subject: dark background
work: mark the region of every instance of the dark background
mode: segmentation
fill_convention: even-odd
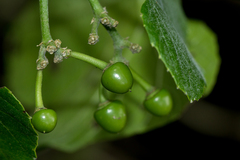
[[[227,0],[182,0],[184,11],[189,18],[199,19],[205,21],[208,26],[215,32],[218,38],[219,48],[219,52],[222,60],[217,82],[215,87],[212,92],[208,97],[202,99],[198,105],[194,103],[183,116],[183,118],[166,126],[141,135],[138,135],[128,138],[111,142],[96,144],[83,149],[82,151],[72,154],[74,156],[92,151],[96,151],[100,146],[102,151],[101,156],[105,159],[152,159],[158,157],[190,157],[205,157],[210,155],[216,158],[224,156],[234,157],[239,155],[240,143],[240,132],[239,99],[240,91],[238,75],[239,71],[239,58],[240,16],[240,2]],[[0,86],[4,86],[3,79],[4,74],[3,55],[3,51],[6,49],[3,45],[3,41],[10,25],[12,21],[21,9],[29,1],[25,0],[13,1],[11,10],[7,10],[3,8],[3,1],[0,0]],[[65,156],[70,155],[49,149],[39,152],[39,159],[53,159],[55,154]],[[193,128],[192,126],[199,124],[200,122],[203,126]],[[198,108],[199,104],[203,104],[202,110]],[[211,131],[206,131],[209,126]],[[211,118],[205,119],[206,115]],[[193,113],[193,117],[189,115]],[[193,123],[188,123],[190,121]]]

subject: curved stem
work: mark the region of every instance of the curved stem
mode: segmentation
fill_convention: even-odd
[[[108,63],[105,62],[96,58],[92,57],[82,53],[77,52],[73,52],[72,50],[70,57],[72,57],[86,62],[93,65],[98,68],[102,70],[106,68],[108,64]]]
[[[40,108],[44,108],[42,97],[42,79],[43,77],[42,70],[38,70],[37,73],[36,83],[35,92],[35,96],[36,110]]]
[[[109,63],[107,63],[103,61],[82,53],[76,52],[71,52],[71,55],[70,56],[77,59],[81,60],[93,65],[94,66],[102,70],[104,70],[108,64]],[[146,92],[150,92],[155,88],[147,82],[132,69],[130,68],[131,71],[134,79]]]
[[[40,18],[41,26],[42,38],[42,42],[45,44],[50,40],[52,39],[50,32],[49,21],[48,6],[48,0],[39,0],[40,8]]]
[[[104,88],[100,82],[99,89],[99,99],[100,103],[103,103],[107,101],[106,97],[104,95]]]
[[[134,80],[147,92],[150,92],[155,88],[147,82],[139,75],[131,68],[129,69],[131,70]]]

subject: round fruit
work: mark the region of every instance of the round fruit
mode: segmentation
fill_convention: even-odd
[[[116,62],[118,63],[115,63],[106,69],[103,73],[101,79],[102,85],[108,90],[115,93],[122,94],[127,92],[132,88],[133,82],[133,77],[131,72],[128,66],[121,62]]]
[[[121,131],[124,127],[126,123],[126,111],[124,105],[119,101],[111,101],[113,102],[108,102],[103,106],[98,109],[94,114],[94,117],[98,124],[104,129],[109,132],[116,133]]]
[[[44,133],[48,133],[52,131],[55,127],[57,122],[57,116],[55,111],[51,109],[42,109],[36,112],[35,113],[32,117],[32,123],[35,129],[40,132]]]
[[[168,115],[172,109],[172,99],[170,93],[166,90],[162,89],[161,91],[157,90],[148,96],[144,102],[144,105],[147,110],[153,114],[157,116],[161,116]]]

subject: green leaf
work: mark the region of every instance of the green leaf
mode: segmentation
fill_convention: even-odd
[[[219,55],[218,54],[218,47],[217,38],[215,34],[211,30],[204,22],[195,20],[189,20],[188,22],[187,33],[187,37],[188,47],[191,53],[201,68],[207,83],[207,88],[205,89],[204,96],[207,96],[212,90],[216,82],[218,73],[219,71],[221,60]]]
[[[205,80],[201,71],[198,65],[193,58],[188,49],[185,43],[184,31],[181,30],[185,27],[178,27],[179,23],[177,23],[180,15],[183,15],[182,11],[180,8],[180,0],[146,0],[141,9],[143,22],[148,34],[150,41],[151,45],[156,48],[159,54],[159,58],[163,61],[167,69],[171,74],[178,88],[179,88],[186,94],[190,101],[196,100],[200,99],[203,94],[204,90],[206,86]]]
[[[35,158],[36,158],[36,154],[35,149],[36,151],[38,137],[31,124],[30,117],[25,111],[22,105],[21,104],[5,86],[4,88],[0,88],[0,159],[3,160],[31,160]]]

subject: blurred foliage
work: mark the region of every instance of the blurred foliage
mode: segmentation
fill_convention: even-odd
[[[162,62],[158,59],[158,55],[155,49],[151,47],[146,31],[143,27],[140,15],[140,10],[143,0],[134,0],[130,1],[126,0],[119,1],[113,0],[101,0],[102,6],[106,6],[110,16],[119,21],[117,30],[124,38],[129,36],[129,40],[142,46],[142,51],[138,54],[133,54],[128,50],[124,50],[123,56],[128,60],[132,68],[151,84],[161,89],[162,88],[168,89],[172,95],[174,103],[172,112],[169,116],[161,117],[153,116],[144,109],[142,103],[145,98],[145,93],[139,85],[134,83],[131,93],[122,95],[110,94],[111,99],[121,99],[127,108],[128,117],[126,127],[121,133],[115,134],[108,133],[100,128],[95,122],[93,118],[93,114],[98,104],[98,88],[102,72],[94,67],[84,62],[70,58],[64,61],[60,64],[53,64],[51,55],[48,55],[50,63],[43,73],[43,99],[45,107],[53,109],[58,113],[58,124],[54,131],[48,134],[39,134],[39,147],[51,147],[68,152],[72,152],[86,145],[100,141],[125,137],[146,132],[157,127],[162,126],[175,120],[180,116],[188,103],[188,99],[181,91],[176,89],[175,83]],[[5,83],[14,93],[30,113],[33,113],[35,102],[35,94],[36,60],[38,56],[38,48],[35,46],[41,42],[38,1],[30,1],[15,20],[5,40],[5,44],[12,47],[5,51],[6,76]],[[99,41],[94,47],[87,44],[88,36],[91,30],[90,24],[93,14],[89,3],[85,1],[80,2],[76,0],[66,1],[61,1],[49,0],[50,24],[51,32],[53,39],[61,39],[63,48],[65,46],[73,50],[87,54],[105,61],[109,61],[113,54],[113,48],[112,41],[106,30],[101,26],[99,26]],[[216,76],[211,77],[212,80],[211,89],[214,84]],[[195,51],[194,54],[213,54]],[[217,70],[212,71],[216,75]],[[194,36],[194,31],[190,36]]]
[[[212,90],[216,82],[216,78],[219,71],[220,65],[220,61],[221,63],[220,57],[218,53],[218,49],[217,38],[215,34],[208,28],[206,24],[200,21],[194,20],[188,21],[187,36],[188,47],[191,53],[200,66],[207,83],[207,87],[204,93],[204,96],[207,96]]]

